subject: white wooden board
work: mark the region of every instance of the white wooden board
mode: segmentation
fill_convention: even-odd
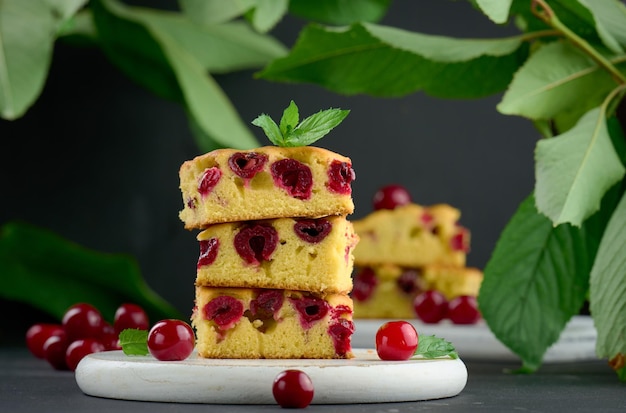
[[[438,324],[426,324],[416,320],[408,320],[414,325],[419,335],[435,335],[452,342],[461,357],[466,360],[486,360],[519,361],[519,358],[499,341],[483,321],[474,325],[456,325],[445,321]],[[544,363],[565,362],[597,359],[595,349],[597,334],[591,316],[575,316],[569,322],[556,343],[548,349],[544,357]],[[356,319],[355,324],[355,332],[352,337],[352,343],[354,347],[368,348],[374,346],[376,332],[381,325],[388,320],[378,320]]]
[[[87,395],[109,398],[144,401],[223,404],[275,404],[271,386],[276,375],[285,369],[300,369],[311,377],[315,391],[312,404],[333,404],[417,401],[451,397],[460,393],[466,385],[468,375],[465,364],[459,359],[444,358],[431,360],[422,359],[394,362],[380,360],[374,350],[354,349],[355,358],[348,360],[219,360],[198,358],[195,353],[186,360],[177,362],[161,362],[150,356],[126,356],[120,351],[111,351],[92,354],[84,358],[77,367],[75,375],[79,387]]]

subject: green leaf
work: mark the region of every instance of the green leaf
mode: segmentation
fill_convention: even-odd
[[[287,140],[294,146],[304,146],[309,145],[320,139],[327,134],[347,117],[350,112],[349,110],[332,109],[323,110],[304,119],[294,130],[298,137]]]
[[[400,96],[422,90],[434,96],[445,98],[472,98],[490,95],[504,89],[527,54],[527,48],[520,37],[490,40],[480,39],[460,39],[409,32],[404,30],[366,23],[352,25],[348,28],[326,28],[316,25],[309,25],[305,28],[288,56],[275,60],[256,76],[268,80],[286,82],[305,82],[317,84],[338,93],[349,95],[361,93],[385,97]]]
[[[534,196],[529,196],[521,205],[503,231],[484,272],[484,279],[478,296],[479,308],[489,327],[500,341],[521,358],[525,369],[534,370],[538,368],[547,349],[557,341],[568,320],[579,312],[588,292],[589,272],[593,263],[599,239],[595,232],[603,229],[603,214],[594,215],[593,225],[577,228],[564,224],[554,227],[550,220],[536,210]]]
[[[596,346],[596,351],[599,357],[611,359],[620,353],[626,355],[626,231],[626,194],[624,194],[619,204],[613,213],[601,241],[597,256],[591,271],[590,282],[590,309],[598,335]]]
[[[119,343],[125,355],[145,356],[149,354],[149,350],[147,344],[148,334],[148,330],[130,329],[125,329],[119,333]]]
[[[570,44],[562,42],[552,42],[541,47],[529,57],[527,61],[515,75],[501,102],[497,105],[497,109],[503,114],[523,116],[534,120],[543,119],[548,120],[567,111],[574,121],[592,108],[600,105],[609,92],[616,87],[616,83],[607,72],[599,68],[593,60],[580,52]],[[626,55],[613,60],[614,64],[626,62]]]
[[[577,0],[583,5],[589,9],[593,17],[598,34],[606,46],[612,51],[616,53],[623,53],[626,45],[626,7],[621,1],[611,0]]]
[[[455,359],[459,357],[454,346],[450,342],[432,335],[430,336],[419,336],[418,347],[415,352],[414,355],[429,359],[441,357],[449,357]]]
[[[52,56],[54,43],[59,31],[67,21],[85,4],[87,0],[2,0],[0,4],[0,116],[11,121],[22,116],[37,99],[42,91],[44,86]]]
[[[279,126],[267,115],[263,113],[251,123],[262,128],[272,143],[279,146],[287,147],[304,146],[309,145],[320,139],[327,134],[335,127],[342,122],[349,113],[349,110],[331,109],[323,110],[306,118],[298,125],[299,115],[298,108],[294,101],[291,101],[289,106],[284,111]]]
[[[605,115],[602,108],[595,108],[583,116],[574,128],[561,135],[538,142],[535,154],[536,182],[535,186],[537,209],[551,219],[555,225],[568,222],[578,226],[588,217],[599,209],[601,200],[608,189],[623,178],[625,170],[613,146],[608,132]]]
[[[281,118],[280,125],[280,131],[284,137],[290,134],[299,122],[299,111],[297,106],[292,99],[289,106],[285,110]]]
[[[250,18],[253,26],[258,32],[265,33],[272,29],[283,17],[288,12],[289,0],[256,0],[256,6],[252,9]]]
[[[262,128],[270,141],[275,145],[280,146],[285,146],[283,135],[280,130],[279,126],[275,123],[271,117],[265,114],[262,114],[252,121],[252,124]]]
[[[391,2],[390,0],[361,0],[357,2],[350,0],[319,0],[312,2],[309,0],[291,0],[289,4],[289,11],[294,14],[307,20],[333,25],[348,25],[360,22],[376,22],[383,18],[387,11]]]
[[[127,7],[113,0],[94,1],[94,17],[106,51],[130,75],[146,86],[162,92],[184,104],[189,115],[211,141],[223,146],[246,149],[259,145],[247,126],[242,121],[230,101],[211,76],[205,72],[211,61],[207,54],[200,53],[202,35],[206,35],[205,40],[216,40],[216,32],[222,37],[229,33],[242,33],[235,25],[223,32],[221,27],[217,32],[192,24],[183,24],[179,17],[168,12],[147,11],[139,8]],[[234,49],[241,39],[237,36],[230,44]],[[205,141],[198,141],[201,150],[206,151]],[[145,57],[136,65],[137,57]]]
[[[285,56],[288,50],[279,42],[272,37],[260,34],[251,29],[248,24],[241,22],[236,22],[204,26],[195,24],[175,13],[165,13],[157,11],[137,9],[133,11],[132,18],[145,25],[159,42],[164,35],[175,44],[177,48],[187,53],[205,69],[211,73],[226,73],[238,70],[256,68],[260,67],[275,58]]]
[[[509,13],[513,0],[476,0],[476,2],[485,15],[486,15],[495,23],[500,24],[508,22]]]
[[[196,23],[209,25],[229,21],[244,14],[256,4],[256,0],[239,0],[235,1],[213,0],[178,0],[181,8],[188,18]]]
[[[46,230],[18,222],[9,222],[0,229],[0,296],[6,299],[23,302],[50,314],[60,320],[67,309],[72,305],[79,302],[88,302],[100,310],[105,318],[111,321],[116,310],[122,303],[131,302],[140,305],[153,321],[165,318],[181,318],[181,314],[151,289],[143,280],[135,260],[128,256],[119,254],[108,254],[92,251],[68,241]]]

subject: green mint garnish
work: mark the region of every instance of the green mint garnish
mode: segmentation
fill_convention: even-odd
[[[292,100],[290,104],[284,111],[279,125],[268,115],[262,114],[252,121],[252,124],[262,128],[269,139],[272,143],[278,146],[286,147],[307,146],[320,139],[343,121],[350,111],[333,108],[321,111],[306,118],[301,123],[299,120],[299,111],[297,106]]]
[[[131,329],[124,329],[119,336],[119,342],[125,355],[136,355],[141,356],[150,354],[147,346],[148,332],[147,330]]]
[[[416,356],[420,356],[424,358],[429,359],[447,356],[453,359],[458,359],[458,354],[452,344],[444,339],[432,335],[430,336],[420,336],[418,346],[414,354]]]

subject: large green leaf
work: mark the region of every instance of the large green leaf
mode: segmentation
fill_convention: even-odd
[[[214,0],[179,0],[180,7],[190,20],[198,23],[207,25],[226,22],[244,14],[256,4],[257,0],[238,0],[234,1]]]
[[[287,55],[287,48],[272,37],[259,34],[251,29],[249,25],[243,22],[234,22],[210,25],[200,25],[192,23],[181,15],[176,13],[167,13],[146,9],[135,9],[128,17],[143,24],[153,35],[158,42],[165,36],[178,49],[190,55],[198,64],[211,73],[225,73],[234,71],[261,67],[273,59]]]
[[[537,208],[557,225],[566,222],[579,226],[589,216],[599,209],[601,200],[607,190],[624,177],[625,169],[611,141],[603,108],[595,108],[583,116],[574,128],[565,133],[555,137],[539,141],[536,147],[535,158],[536,183],[535,188]]]
[[[309,0],[291,0],[289,4],[289,11],[295,15],[302,17],[308,20],[331,25],[348,25],[360,22],[377,22],[385,15],[392,0],[361,0],[357,2],[350,0],[318,0],[313,2]]]
[[[258,32],[265,33],[272,29],[284,16],[288,12],[289,0],[257,0],[256,5],[247,15],[253,26]]]
[[[577,0],[582,4],[587,7],[593,16],[597,32],[604,43],[609,49],[616,53],[623,53],[626,45],[626,7],[620,0]]]
[[[445,98],[473,98],[488,95],[503,90],[528,52],[520,37],[490,40],[472,39],[459,39],[415,33],[395,28],[366,23],[361,23],[345,28],[329,28],[313,24],[306,27],[288,56],[274,61],[256,76],[269,80],[288,82],[305,82],[317,84],[336,92],[348,95],[360,93],[386,97],[403,95],[422,90],[434,96]]]
[[[0,5],[0,116],[6,119],[13,120],[21,117],[38,98],[44,86],[52,56],[54,42],[61,27],[74,14],[85,4],[87,0],[1,0]]]
[[[264,54],[266,61],[280,54],[283,50],[275,40],[250,32],[237,22],[223,27],[201,26],[184,19],[175,13],[128,7],[114,0],[94,1],[94,16],[105,50],[129,75],[151,89],[183,103],[194,124],[202,128],[203,134],[195,134],[200,150],[206,151],[217,146],[226,146],[238,148],[248,148],[259,146],[247,124],[242,121],[230,101],[208,73],[206,69],[222,70],[259,65]],[[207,43],[216,47],[207,47]]]
[[[626,355],[626,194],[624,194],[608,225],[601,243],[590,277],[590,309],[598,335],[596,346],[596,350],[599,357],[611,359],[619,354]]]
[[[501,102],[497,105],[497,109],[504,114],[523,116],[534,120],[543,119],[547,120],[565,112],[572,113],[572,118],[577,119],[593,107],[599,106],[606,96],[616,85],[610,74],[598,67],[592,59],[580,52],[568,43],[560,42],[553,42],[543,46],[530,56],[527,61],[515,75]],[[626,62],[626,56],[615,59],[615,63],[621,63]]]
[[[46,230],[18,222],[9,222],[0,229],[0,295],[5,299],[27,303],[60,319],[68,307],[78,302],[87,302],[97,307],[108,320],[112,321],[115,311],[120,304],[127,302],[135,303],[143,307],[153,321],[165,318],[182,318],[180,313],[152,290],[143,280],[135,260],[128,256],[120,254],[108,254],[92,251],[64,239]]]
[[[509,13],[513,0],[476,0],[476,2],[479,7],[483,12],[486,15],[495,23],[500,24],[507,22],[509,15]]]
[[[603,229],[602,216],[598,215],[590,227],[576,228],[566,224],[554,227],[552,222],[536,210],[533,196],[529,196],[521,205],[505,228],[484,271],[484,278],[478,298],[479,306],[485,320],[498,339],[520,357],[526,370],[534,370],[538,368],[547,349],[557,341],[568,320],[579,312],[588,291],[589,273],[593,263],[599,240],[597,233]]]

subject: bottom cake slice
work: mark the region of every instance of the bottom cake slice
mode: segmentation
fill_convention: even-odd
[[[276,359],[299,358],[326,359],[333,358],[352,358],[351,337],[354,331],[352,319],[353,308],[351,298],[346,294],[317,294],[302,291],[240,288],[228,288],[196,286],[196,303],[192,317],[192,323],[196,331],[197,342],[196,346],[199,356],[207,358],[238,358],[243,359],[272,358]]]

